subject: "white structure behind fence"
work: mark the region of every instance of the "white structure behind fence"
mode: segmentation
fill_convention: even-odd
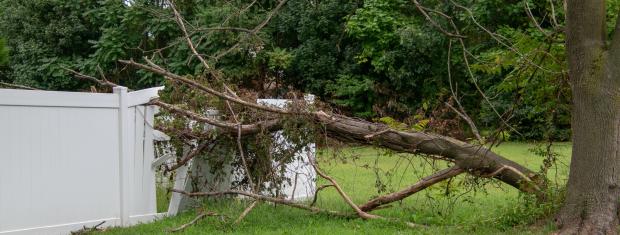
[[[272,166],[280,168],[282,176],[290,181],[277,186],[279,191],[279,197],[283,197],[290,200],[306,200],[310,199],[314,196],[316,188],[316,173],[309,160],[315,159],[316,149],[316,145],[313,143],[296,152],[294,158],[291,162],[281,165],[275,161]],[[190,161],[190,164],[178,168],[175,175],[174,188],[179,190],[192,191],[197,186],[199,191],[216,191],[229,190],[233,186],[232,182],[240,180],[245,173],[243,169],[236,169],[233,173],[223,177],[225,179],[216,179],[206,158],[196,157]],[[168,213],[172,215],[195,206],[200,206],[201,199],[187,197],[178,193],[173,193],[169,204]],[[276,148],[272,151],[281,151],[292,147],[292,143],[282,134],[282,130],[272,134]],[[285,108],[291,100],[285,99],[258,99],[256,103],[281,108]],[[167,156],[160,158],[161,163],[167,159],[172,159],[176,156],[172,148]],[[226,153],[212,151],[205,157],[217,157]],[[209,117],[217,119],[217,111],[211,109],[211,113],[206,113]],[[232,169],[232,165],[223,165],[224,171],[228,173]],[[306,96],[306,101],[310,103],[314,103],[314,96]],[[222,150],[227,152],[238,154],[236,148]],[[276,196],[276,192],[263,191],[263,194]],[[190,150],[186,149],[183,151],[187,152]],[[212,128],[210,125],[206,128]],[[265,183],[267,186],[270,182]]]
[[[129,93],[125,87],[116,87],[113,94],[16,90],[0,89],[0,181],[0,234],[67,234],[71,231],[105,222],[102,226],[123,226],[149,221],[160,215],[156,213],[155,173],[150,166],[154,158],[153,141],[153,117],[157,108],[144,105],[157,95],[158,87]]]

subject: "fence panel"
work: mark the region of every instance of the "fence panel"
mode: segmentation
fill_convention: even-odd
[[[67,92],[33,91],[0,89],[0,161],[2,165],[0,172],[0,234],[67,234],[71,231],[105,222],[103,226],[129,225],[157,218],[155,196],[155,175],[150,166],[153,159],[152,126],[155,108],[143,105],[151,98],[156,97],[159,88],[127,93],[126,88],[116,88],[114,94],[102,94]]]

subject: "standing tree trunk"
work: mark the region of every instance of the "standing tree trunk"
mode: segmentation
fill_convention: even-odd
[[[620,177],[620,85],[620,33],[617,22],[614,38],[607,47],[605,0],[569,0],[567,11],[567,49],[569,65],[569,72],[573,95],[572,127],[573,133],[573,151],[567,190],[567,198],[556,219],[561,234],[617,234],[618,212],[620,193],[619,183]]]

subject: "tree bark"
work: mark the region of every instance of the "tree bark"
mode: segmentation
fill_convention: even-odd
[[[323,124],[328,136],[342,141],[375,145],[401,152],[432,155],[447,161],[453,162],[461,169],[473,175],[484,177],[493,177],[524,192],[535,194],[541,198],[545,197],[543,191],[544,181],[539,175],[521,165],[496,154],[483,146],[470,144],[448,137],[430,133],[405,131],[391,129],[384,125],[365,121],[340,115],[330,114],[318,111],[314,115],[318,122]]]
[[[605,0],[569,0],[568,4],[567,21],[567,46],[570,76],[573,95],[572,125],[573,137],[573,150],[565,203],[556,218],[560,234],[617,234],[618,212],[620,193],[619,183],[620,175],[620,130],[620,80],[618,68],[620,64],[618,35],[614,37],[610,47],[606,49]]]

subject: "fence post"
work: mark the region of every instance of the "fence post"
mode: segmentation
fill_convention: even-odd
[[[113,88],[113,92],[119,96],[118,117],[119,123],[118,127],[119,129],[118,133],[119,147],[119,187],[120,196],[119,200],[120,208],[120,218],[121,226],[126,226],[130,224],[129,217],[129,208],[131,184],[130,160],[130,140],[130,126],[128,100],[128,89],[125,87],[119,86]]]

